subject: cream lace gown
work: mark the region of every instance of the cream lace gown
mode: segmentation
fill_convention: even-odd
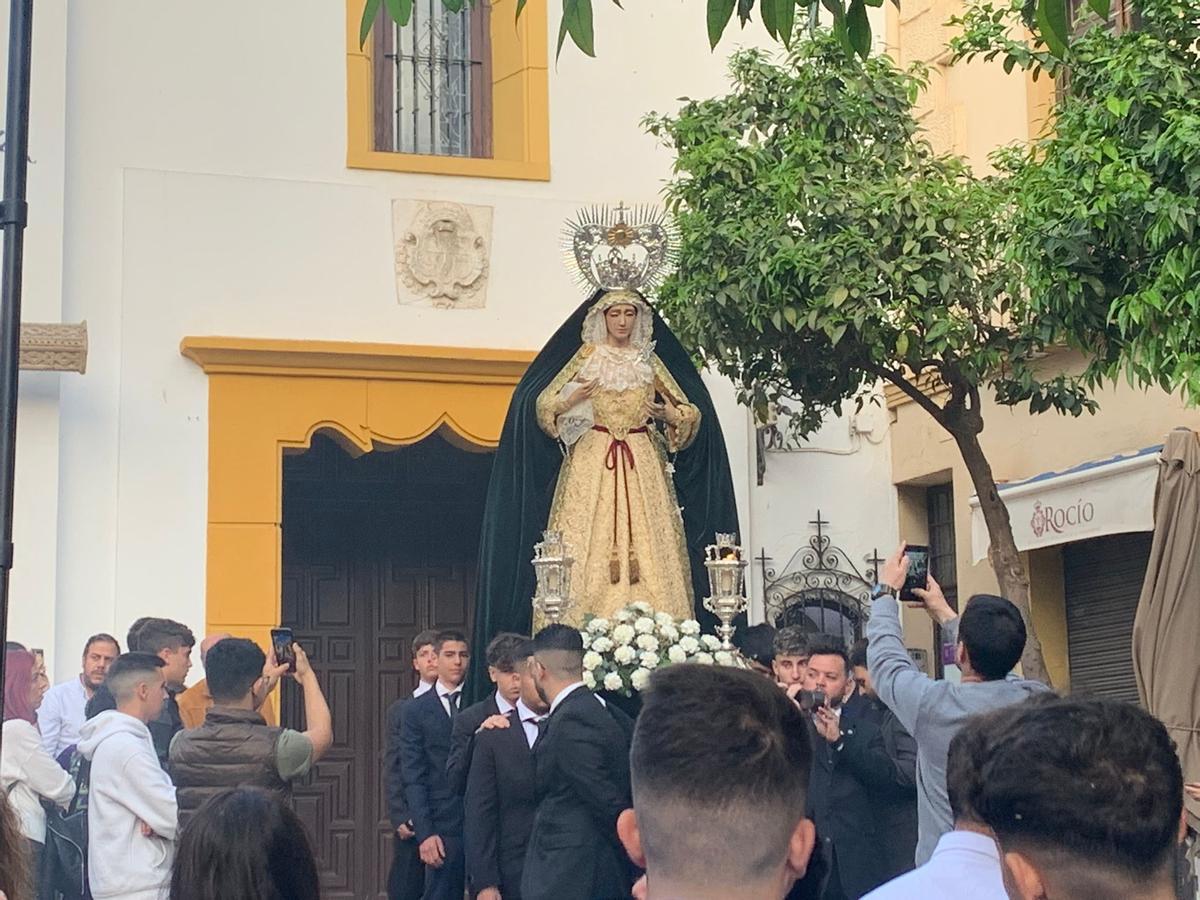
[[[537,399],[538,424],[552,437],[563,440],[566,449],[547,528],[561,531],[575,561],[572,571],[571,606],[563,620],[578,626],[588,612],[606,617],[630,602],[641,600],[680,619],[693,617],[693,593],[682,522],[666,454],[686,448],[695,437],[700,416],[650,346],[640,349],[586,343]],[[644,405],[655,400],[656,393],[679,408],[680,420],[663,435],[649,420]],[[599,381],[593,396],[560,416],[554,414],[557,401],[591,379]]]

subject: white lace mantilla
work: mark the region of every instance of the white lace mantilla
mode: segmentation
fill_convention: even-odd
[[[597,379],[601,387],[614,391],[624,391],[643,387],[654,382],[654,372],[650,361],[655,344],[651,342],[641,349],[631,348],[619,348],[606,344],[598,344],[581,369],[577,379],[582,382]]]

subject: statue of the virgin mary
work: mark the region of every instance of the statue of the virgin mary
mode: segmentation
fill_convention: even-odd
[[[514,391],[493,468],[482,532],[475,624],[476,645],[482,647],[499,631],[531,632],[534,587],[533,548],[546,528],[560,529],[573,557],[571,607],[563,620],[578,624],[587,613],[606,614],[636,599],[679,617],[693,616],[710,626],[714,621],[699,603],[707,587],[702,551],[718,532],[737,532],[737,514],[726,449],[711,398],[690,357],[647,300],[673,260],[669,225],[654,209],[629,210],[586,209],[566,227],[566,254],[591,293],[548,341]]]

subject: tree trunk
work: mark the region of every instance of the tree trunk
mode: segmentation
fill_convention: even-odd
[[[958,446],[976,492],[987,526],[990,540],[989,559],[998,581],[1000,592],[1016,606],[1025,620],[1027,631],[1027,641],[1021,661],[1024,677],[1051,684],[1031,615],[1029,577],[1016,546],[1008,511],[1000,497],[990,465],[979,442],[978,432],[972,429],[948,427]]]

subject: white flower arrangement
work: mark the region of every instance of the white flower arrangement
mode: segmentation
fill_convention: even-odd
[[[709,665],[716,663],[713,654],[720,650],[720,641],[711,635],[702,635],[699,623],[694,619],[679,620],[639,600],[626,606],[607,617],[585,616],[583,627],[585,682],[588,686],[628,696],[645,688],[652,670],[667,665],[691,662]],[[730,657],[728,653],[721,653],[722,658]]]
[[[595,690],[597,685],[593,672],[585,670],[583,674],[583,684],[590,690]]]

